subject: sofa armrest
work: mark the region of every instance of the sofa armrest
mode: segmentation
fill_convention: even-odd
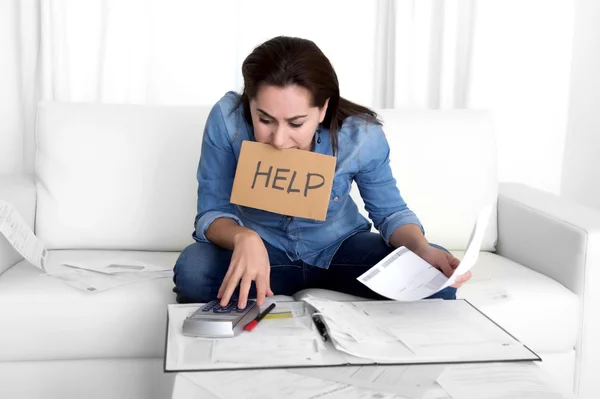
[[[575,203],[559,196],[541,191],[521,184],[509,183],[502,183],[499,188],[498,207],[498,236],[497,253],[547,276],[554,279],[576,294],[580,300],[580,333],[576,349],[577,353],[576,365],[575,390],[581,394],[600,393],[600,381],[593,372],[595,365],[593,356],[600,351],[600,345],[597,341],[600,331],[600,212]]]
[[[0,199],[14,206],[19,213],[28,225],[33,229],[34,225],[36,208],[36,193],[34,176],[30,175],[5,175],[0,177]],[[0,234],[0,275],[5,271],[24,258],[14,249],[2,234]]]

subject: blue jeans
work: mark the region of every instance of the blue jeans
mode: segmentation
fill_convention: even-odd
[[[298,291],[309,288],[322,288],[373,299],[386,299],[359,282],[356,278],[373,266],[390,253],[394,249],[387,246],[379,234],[370,232],[362,232],[354,235],[344,241],[334,256],[328,269],[311,266],[301,261],[291,262],[285,253],[263,241],[268,252],[271,266],[270,287],[275,295],[292,295]],[[174,280],[178,303],[203,303],[215,299],[229,266],[233,252],[210,243],[196,242],[185,248],[178,258],[174,270]],[[456,288],[448,287],[428,298],[456,299]],[[253,282],[248,298],[256,298],[256,288]],[[239,285],[233,296],[238,297]],[[445,251],[441,246],[430,244]]]

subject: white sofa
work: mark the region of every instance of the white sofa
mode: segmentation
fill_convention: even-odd
[[[462,256],[478,209],[491,200],[497,204],[472,281],[458,292],[541,356],[543,365],[563,387],[591,395],[600,392],[600,381],[595,375],[594,355],[599,353],[600,315],[598,298],[600,249],[600,214],[552,195],[519,184],[498,184],[494,128],[488,112],[468,110],[444,111],[380,110],[392,152],[392,166],[404,199],[422,220],[428,239]],[[0,198],[14,205],[50,251],[48,270],[59,270],[61,261],[74,255],[90,259],[123,251],[172,266],[179,252],[190,243],[196,207],[196,172],[204,124],[209,108],[196,107],[78,104],[47,102],[39,104],[36,129],[37,147],[35,176],[0,176]],[[163,362],[166,304],[176,302],[171,279],[154,280],[97,293],[85,293],[48,277],[20,257],[0,235],[0,398],[169,398],[174,374],[163,374]],[[356,187],[352,197],[361,205]]]

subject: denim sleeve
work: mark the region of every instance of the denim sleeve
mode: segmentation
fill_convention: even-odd
[[[424,235],[424,230],[420,221],[413,211],[409,209],[398,188],[390,166],[390,148],[383,129],[378,125],[369,125],[367,136],[359,153],[359,170],[355,178],[357,184],[366,209],[375,227],[380,233],[388,245],[391,235],[398,227],[408,224],[417,224]]]
[[[212,222],[218,218],[229,218],[234,220],[240,225],[244,225],[236,215],[234,206],[230,201],[231,192],[237,163],[220,105],[217,103],[210,111],[204,130],[199,163],[197,172],[198,190],[197,215],[195,221],[195,231],[192,237],[198,242],[208,242],[205,233]]]

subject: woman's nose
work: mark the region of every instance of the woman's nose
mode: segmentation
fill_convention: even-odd
[[[272,135],[271,145],[277,149],[281,149],[285,148],[285,145],[287,140],[287,136],[285,132],[280,128],[279,127]]]

